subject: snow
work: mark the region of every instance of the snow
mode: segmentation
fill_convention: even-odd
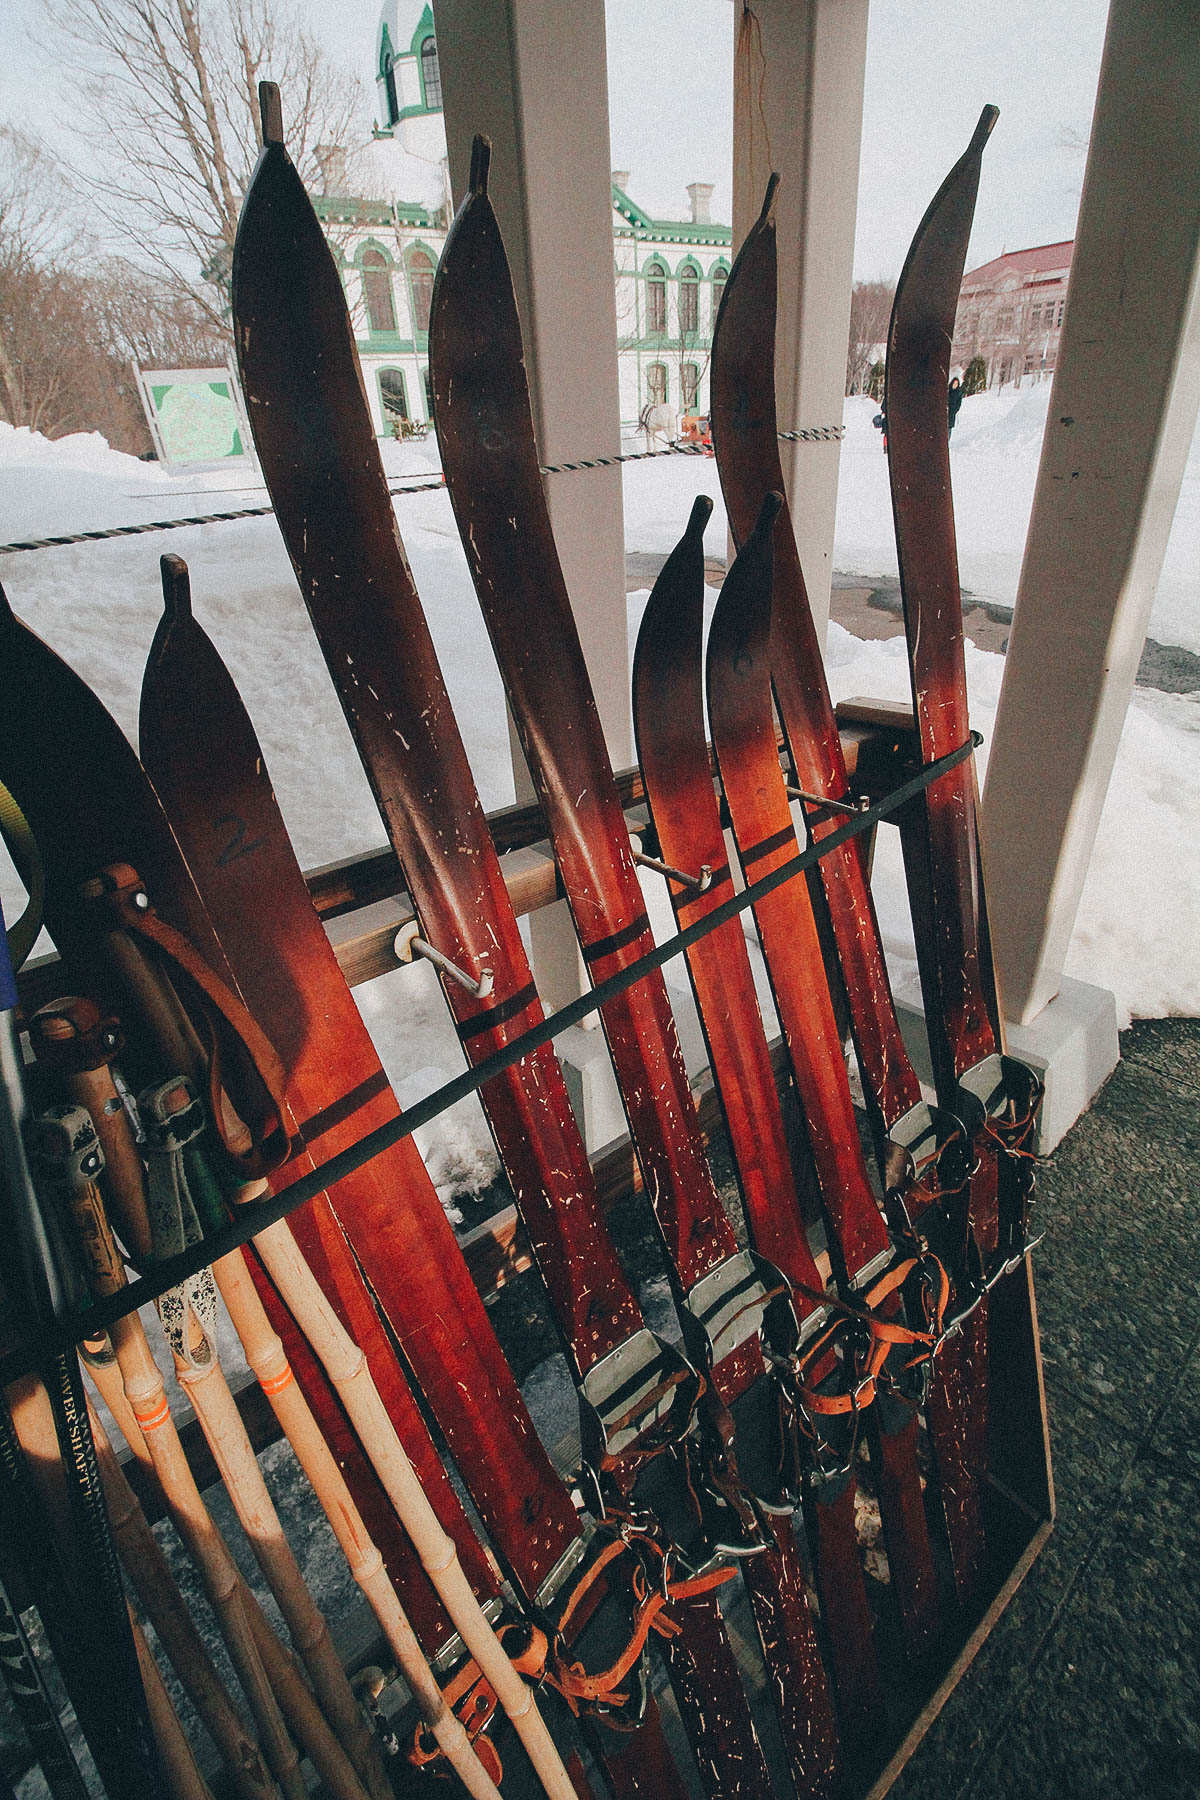
[[[306,868],[380,844],[383,832],[311,632],[275,522],[268,516],[0,557],[0,576],[16,612],[83,673],[133,738],[140,674],[161,607],[157,556],[171,550],[190,565],[195,611],[228,663],[255,722],[299,858]],[[1200,696],[1138,689],[1131,704],[1068,959],[1067,973],[1114,991],[1120,1018],[1200,1013],[1200,918],[1193,821],[1200,815]],[[94,433],[54,441],[0,424],[0,542],[266,505],[265,489],[252,467],[177,476],[114,451]],[[1009,607],[1015,598],[1050,384],[967,399],[952,442],[956,511],[963,584],[978,600]],[[444,490],[399,497],[397,514],[485,807],[503,806],[514,796],[503,697]],[[417,965],[355,992],[402,1103],[410,1104],[462,1069],[461,1055],[432,972]],[[869,578],[896,574],[886,467],[869,399],[847,400],[834,560],[836,570]],[[682,531],[695,493],[705,490],[717,504],[705,539],[710,555],[724,557],[726,530],[714,463],[692,456],[635,463],[625,469],[626,544],[631,551],[666,553]],[[1151,636],[1200,653],[1200,454],[1194,445],[1152,617]],[[418,1135],[444,1203],[487,1184],[496,1165],[478,1105],[469,1100]],[[862,642],[833,624],[826,660],[833,696],[908,697],[903,639]],[[912,946],[895,832],[881,832],[875,886],[890,960],[901,979],[911,970]],[[972,723],[990,739],[1004,658],[967,646]],[[419,481],[437,470],[436,445],[387,443],[382,452],[392,481]],[[23,901],[16,876],[5,866],[0,891],[10,918]],[[646,887],[659,936],[671,928],[662,894]],[[631,642],[646,595],[628,597]],[[668,969],[673,996],[685,1005],[683,970]]]

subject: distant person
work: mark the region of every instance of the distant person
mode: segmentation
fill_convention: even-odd
[[[875,428],[881,430],[882,434],[883,449],[886,455],[887,449],[887,418],[885,405],[881,403],[880,411],[873,417],[872,423]]]
[[[948,431],[952,434],[964,397],[960,379],[956,377],[950,381],[948,392]]]

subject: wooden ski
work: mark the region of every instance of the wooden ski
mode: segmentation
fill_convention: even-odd
[[[633,713],[639,760],[659,856],[679,871],[709,870],[705,883],[666,877],[675,916],[681,930],[697,923],[730,896],[732,877],[706,740],[702,636],[704,603],[703,534],[713,503],[704,495],[695,501],[688,528],[654,583],[640,626],[633,664]],[[739,1179],[749,1233],[756,1249],[788,1277],[801,1329],[800,1347],[813,1342],[829,1317],[819,1298],[823,1284],[803,1224],[777,1090],[741,919],[730,920],[701,939],[687,951],[689,971]],[[847,1458],[833,1468],[812,1453],[821,1421],[806,1420],[807,1460],[803,1471],[804,1513],[836,1685],[839,1712],[848,1743],[860,1748],[880,1735],[884,1707],[855,1525],[855,1479]],[[806,1378],[811,1386],[827,1381],[838,1359],[829,1351]]]
[[[1028,1308],[1014,1304],[1012,1281],[1001,1296],[988,1292],[1006,1277],[1027,1269],[1028,1217],[1034,1182],[1030,1148],[1041,1098],[1041,1082],[1031,1069],[1007,1055],[987,933],[976,812],[976,782],[973,759],[940,776],[912,806],[902,836],[935,1083],[941,1104],[960,1115],[972,1136],[977,1165],[969,1189],[969,1226],[981,1260],[983,1296],[966,1339],[968,1364],[962,1375],[979,1456],[986,1455],[990,1404],[987,1352],[988,1316],[997,1303],[1011,1316],[1010,1328],[1029,1336]],[[885,394],[889,423],[889,472],[920,758],[926,763],[968,740],[969,726],[961,605],[950,472],[947,394],[953,324],[976,200],[982,156],[998,113],[985,106],[970,143],[943,183],[920,223],[901,273],[889,329]],[[1002,1393],[990,1434],[1004,1462],[1005,1420],[1012,1397]]]
[[[889,1280],[895,1258],[887,1227],[870,1188],[820,942],[806,881],[796,879],[759,901],[753,910],[800,1099],[826,1220],[830,1257],[845,1300],[865,1308],[881,1280]],[[708,638],[707,683],[713,745],[743,872],[749,883],[764,877],[799,851],[778,756],[772,707],[770,640],[773,529],[781,501],[777,494],[766,497],[759,522],[726,576]],[[879,1430],[881,1406],[873,1404],[865,1412],[876,1469],[891,1573],[910,1655],[918,1657],[931,1647],[938,1621],[937,1584],[922,1502],[915,1407],[903,1407]],[[889,1287],[879,1306],[889,1324],[900,1323],[899,1291]],[[864,1405],[872,1396],[864,1368],[857,1376],[864,1386]]]
[[[998,112],[986,106],[969,146],[943,183],[920,224],[901,274],[889,330],[886,388],[889,423],[889,470],[916,720],[923,762],[928,763],[968,740],[969,727],[946,406],[952,326],[973,215],[982,155]],[[1023,1254],[1024,1214],[1030,1183],[1022,1149],[1032,1128],[1039,1090],[1031,1071],[1007,1056],[983,920],[974,766],[967,760],[932,782],[922,799],[924,867],[906,838],[914,890],[921,896],[918,947],[938,1092],[1008,1163],[1018,1191],[1006,1211],[1003,1243],[996,1195],[984,1194],[988,1176],[971,1188],[975,1228],[989,1264]]]

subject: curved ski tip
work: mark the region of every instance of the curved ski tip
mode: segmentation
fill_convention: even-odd
[[[714,501],[706,494],[699,494],[694,501],[684,536],[689,539],[702,536],[713,511]]]
[[[285,141],[284,137],[281,95],[278,84],[271,81],[261,81],[258,88],[262,140],[264,145],[274,144],[282,146]]]
[[[485,134],[477,133],[473,138],[469,180],[469,191],[474,195],[485,196],[487,192],[492,146],[490,140]]]
[[[759,223],[764,224],[769,221],[780,182],[780,175],[773,171],[768,180],[764,198],[759,217]]]
[[[988,140],[999,116],[999,108],[991,103],[983,107],[968,149],[981,151]]]
[[[783,507],[785,497],[773,489],[764,496],[754,530],[754,535],[758,537],[765,536],[773,527]]]
[[[190,578],[187,563],[180,557],[173,554],[163,554],[160,559],[160,569],[164,600],[164,617],[171,622],[182,622],[191,618]]]

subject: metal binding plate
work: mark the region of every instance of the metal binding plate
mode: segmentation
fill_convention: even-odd
[[[686,1297],[686,1310],[704,1334],[710,1366],[715,1367],[750,1338],[762,1333],[767,1313],[771,1312],[772,1337],[779,1339],[781,1325],[791,1340],[786,1349],[794,1347],[797,1328],[787,1279],[766,1260],[749,1251],[738,1251],[699,1280]],[[770,1346],[779,1354],[786,1348],[777,1341]]]
[[[690,1422],[700,1378],[681,1352],[643,1327],[589,1369],[580,1385],[581,1423],[585,1455],[595,1468],[602,1456],[619,1458],[681,1407]]]
[[[887,1131],[887,1140],[906,1152],[915,1166],[930,1156],[936,1154],[946,1134],[945,1116],[922,1099],[895,1121]]]
[[[980,1129],[986,1118],[994,1117],[1003,1112],[1009,1098],[1009,1088],[1004,1065],[1005,1059],[998,1053],[993,1053],[966,1070],[958,1080],[959,1109],[965,1125],[972,1135]]]

